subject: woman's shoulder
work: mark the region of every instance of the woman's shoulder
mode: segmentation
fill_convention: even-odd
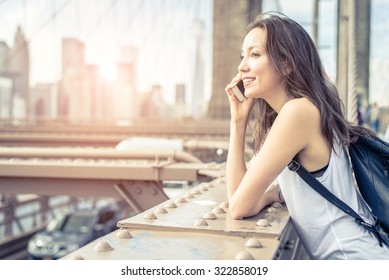
[[[308,98],[302,97],[300,98],[294,98],[286,102],[283,108],[283,109],[286,108],[305,109],[311,109],[309,110],[317,109],[317,108]]]
[[[287,102],[281,110],[285,109],[283,117],[284,121],[282,125],[286,127],[290,127],[289,131],[304,138],[301,142],[305,145],[299,152],[299,160],[302,165],[309,170],[317,170],[328,164],[331,153],[331,149],[326,139],[323,135],[321,129],[320,111],[308,98],[296,98]]]
[[[320,118],[320,113],[318,109],[309,99],[305,98],[295,98],[286,102],[280,111],[279,115],[284,115],[288,117],[291,117],[296,118],[300,121],[302,121],[310,123],[315,120],[319,120]]]

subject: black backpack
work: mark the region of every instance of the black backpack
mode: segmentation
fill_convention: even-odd
[[[360,192],[367,203],[368,204],[386,232],[389,232],[389,143],[386,142],[375,136],[360,136],[356,142],[350,145],[349,152],[355,176]]]
[[[355,218],[356,223],[360,224],[373,233],[378,240],[381,247],[383,242],[389,247],[389,143],[388,143],[373,135],[357,136],[357,140],[350,144],[349,149],[349,153],[356,181],[360,192],[362,196],[371,209],[376,220],[374,225],[365,221],[350,207],[334,195],[326,188],[302,166],[295,160],[288,165],[289,169],[298,173],[303,180],[325,198],[343,211]]]

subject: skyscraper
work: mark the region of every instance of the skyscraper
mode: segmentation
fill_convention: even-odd
[[[83,43],[77,39],[69,38],[64,38],[62,41],[62,78],[60,84],[58,111],[59,116],[66,119],[79,119],[85,117],[85,107],[89,107],[84,101],[82,97],[82,83],[84,76],[85,65],[84,64],[84,56],[85,48]]]
[[[9,99],[9,118],[22,118],[26,117],[28,113],[27,110],[29,102],[29,70],[30,68],[28,43],[20,26],[18,26],[15,34],[13,47],[9,48],[3,41],[0,45],[0,74],[4,77],[11,79],[12,83],[11,97]]]
[[[121,48],[121,56],[117,64],[117,79],[114,90],[114,109],[113,116],[116,120],[121,119],[129,120],[134,118],[138,115],[137,108],[140,101],[136,93],[137,89],[137,71],[138,49],[132,46],[125,46]]]
[[[221,119],[228,118],[230,113],[228,100],[224,91],[225,87],[237,73],[237,68],[240,62],[239,58],[241,53],[241,48],[245,33],[247,23],[250,18],[261,10],[262,0],[248,0],[244,1],[224,0],[214,0],[214,7],[213,11],[214,15],[213,44],[213,65],[212,88],[212,94],[208,110],[208,116],[211,118]]]
[[[7,71],[8,65],[8,60],[10,49],[7,44],[3,41],[0,41],[0,75],[6,71]]]
[[[205,96],[205,75],[204,71],[205,67],[204,47],[205,49],[204,42],[205,42],[204,37],[205,30],[204,23],[200,20],[195,20],[193,24],[194,26],[195,50],[194,62],[193,83],[192,89],[191,104],[191,115],[195,118],[200,118],[204,116],[206,112],[204,95]]]

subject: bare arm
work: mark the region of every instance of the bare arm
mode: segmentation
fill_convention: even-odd
[[[248,120],[253,103],[253,99],[247,99],[240,103],[231,90],[240,79],[240,74],[238,74],[225,89],[230,103],[231,116],[230,127],[230,133],[229,148],[227,158],[226,169],[227,193],[229,200],[241,182],[247,170],[244,156],[246,143],[245,140],[246,131]]]
[[[318,118],[319,114],[315,107],[310,102],[305,99],[295,99],[286,103],[280,112],[271,129],[262,147],[243,176],[238,186],[229,198],[231,216],[235,219],[240,219],[257,214],[269,201],[263,195],[266,190],[292,159],[297,154],[306,148],[311,140],[311,135],[316,132],[317,122],[311,121]]]

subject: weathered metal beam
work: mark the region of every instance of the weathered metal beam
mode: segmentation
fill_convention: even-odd
[[[129,159],[133,160],[140,159],[151,160],[156,159],[161,160],[168,159],[177,162],[200,163],[201,160],[186,152],[173,150],[169,151],[163,150],[158,151],[142,150],[116,150],[112,148],[105,148],[101,149],[93,148],[71,148],[27,147],[0,147],[0,158],[56,158],[60,159],[64,158],[97,159]]]
[[[307,255],[297,236],[289,217],[286,206],[278,203],[274,203],[253,217],[242,220],[235,220],[230,217],[224,177],[222,176],[212,181],[199,184],[182,195],[155,206],[140,214],[118,222],[118,230],[91,243],[64,257],[64,259],[110,260],[151,259],[201,259],[206,260],[219,259],[280,259],[289,258],[308,259]]]
[[[93,161],[83,160],[79,161],[67,159],[59,160],[47,160],[38,159],[34,160],[12,159],[10,160],[0,160],[0,193],[20,194],[61,195],[124,198],[136,211],[141,212],[167,199],[167,195],[163,191],[161,182],[166,180],[183,181],[197,181],[203,176],[219,176],[223,171],[219,165],[202,163],[175,163],[170,160],[162,161],[123,161],[117,160]],[[214,172],[206,174],[206,170]]]
[[[201,163],[188,163],[186,164],[165,162],[165,166],[162,161],[158,164],[136,162],[122,163],[114,161],[105,163],[95,162],[74,162],[46,160],[9,161],[0,160],[0,182],[6,178],[12,178],[17,181],[20,178],[42,178],[68,179],[93,180],[111,180],[115,181],[126,180],[175,180],[194,181],[198,180],[198,171],[202,169],[209,169],[209,164]],[[210,169],[218,170],[219,168],[216,166]]]

